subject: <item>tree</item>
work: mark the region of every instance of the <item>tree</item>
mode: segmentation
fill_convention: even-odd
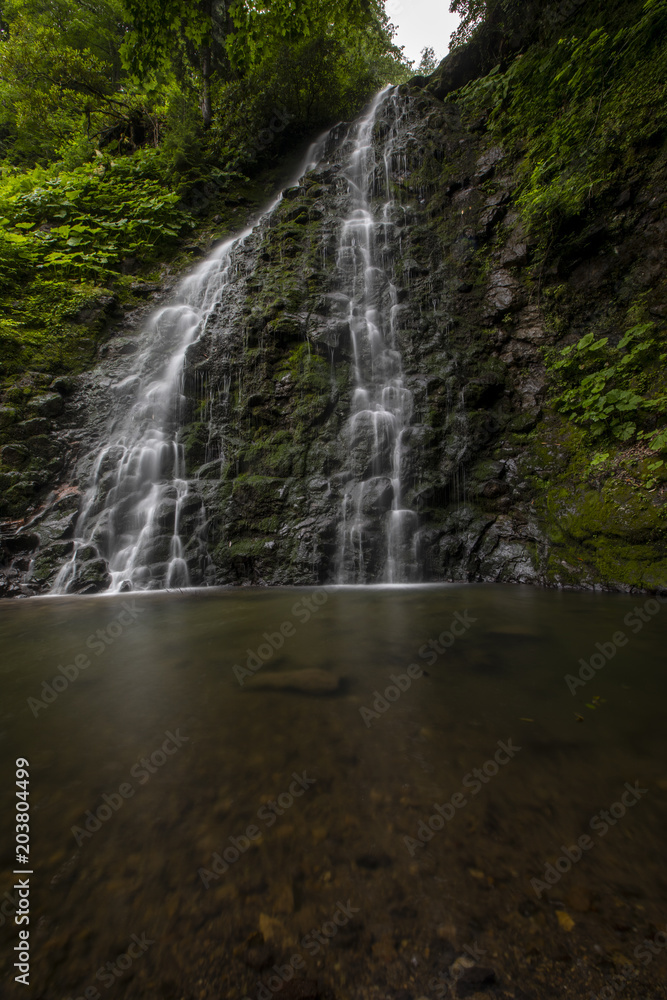
[[[458,27],[451,37],[451,48],[459,47],[467,41],[477,25],[482,21],[486,10],[486,0],[451,0],[450,7],[450,13],[459,15],[461,19]]]
[[[431,47],[425,47],[422,51],[421,56],[421,60],[416,72],[418,75],[426,77],[431,75],[439,64],[435,54],[435,50]]]
[[[108,124],[127,119],[133,112],[129,95],[119,93],[118,85],[121,71],[120,48],[125,30],[120,2],[113,0],[86,0],[75,5],[63,0],[10,0],[2,10],[3,29],[0,35],[0,123],[3,128],[6,147],[16,159],[30,162],[50,160],[77,132],[92,142],[94,135]]]
[[[132,24],[123,47],[124,64],[135,78],[146,86],[152,76],[154,86],[158,85],[160,78],[171,71],[183,82],[194,75],[199,88],[202,118],[205,127],[210,127],[213,115],[211,89],[214,78],[230,79],[232,74],[226,47],[228,37],[235,30],[231,12],[237,0],[200,0],[194,4],[187,0],[126,0],[126,6]]]
[[[125,0],[132,24],[123,49],[126,66],[135,77],[145,81],[152,74],[156,77],[169,70],[175,71],[180,80],[195,78],[199,89],[203,124],[209,128],[213,118],[212,96],[214,84],[242,78],[277,56],[282,46],[293,46],[319,38],[346,38],[352,48],[361,34],[375,40],[376,50],[385,52],[392,48],[392,31],[384,7],[384,0],[237,0],[199,0],[195,4],[185,0]]]
[[[351,43],[354,36],[366,31],[379,37],[390,27],[383,0],[273,0],[269,3],[264,0],[237,0],[231,12],[237,31],[227,44],[234,65],[241,70],[257,67],[285,44],[295,44],[318,37],[338,37],[349,34]]]

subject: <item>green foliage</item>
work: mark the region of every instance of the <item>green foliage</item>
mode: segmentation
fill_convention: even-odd
[[[371,39],[361,37],[353,44],[345,44],[339,39],[318,36],[294,45],[283,45],[270,60],[241,80],[226,84],[215,93],[216,114],[210,137],[210,148],[215,155],[237,169],[243,170],[263,157],[278,155],[294,139],[298,140],[338,120],[352,116],[363,102],[379,89],[386,81],[385,64],[378,58]]]
[[[460,15],[460,22],[458,27],[452,35],[451,42],[452,50],[468,43],[482,25],[489,24],[499,17],[504,18],[511,12],[520,11],[522,7],[526,7],[526,3],[519,0],[451,0],[449,12]]]
[[[417,75],[428,76],[434,72],[438,64],[438,60],[433,47],[426,47],[422,49],[420,62],[417,68],[416,73]]]
[[[222,126],[219,103],[228,104],[227,85],[272,82],[278,66],[292,75],[282,83],[303,94],[313,85],[303,78],[313,69],[292,56],[294,52],[325,52],[324,72],[331,87],[332,105],[320,119],[333,120],[343,102],[340,94],[355,95],[348,103],[356,112],[366,98],[370,78],[376,84],[404,78],[406,71],[381,0],[277,0],[260,4],[252,0],[87,0],[84,5],[67,0],[11,0],[3,5],[0,23],[0,153],[8,163],[28,167],[60,160],[69,170],[91,160],[101,148],[125,154],[144,146],[165,144],[179,159],[193,146],[192,159],[200,162],[206,153],[201,127]]]
[[[118,88],[120,65],[119,49],[124,31],[119,0],[100,0],[86,5],[72,4],[62,0],[46,3],[35,0],[12,0],[3,6],[4,29],[0,34],[0,121],[5,155],[16,163],[46,162],[58,156],[74,138],[84,159],[92,154],[95,138],[108,128],[123,122],[135,112],[136,99],[125,90],[121,95]],[[84,123],[89,140],[85,149],[81,145],[81,133]]]
[[[180,196],[166,187],[163,178],[163,155],[157,150],[146,150],[127,160],[100,156],[96,164],[86,164],[71,173],[37,168],[27,173],[8,175],[0,186],[0,229],[3,272],[7,281],[16,283],[27,274],[43,271],[76,279],[83,277],[105,277],[117,270],[124,257],[141,255],[143,259],[153,257],[158,249],[172,244],[187,219],[179,206]]]
[[[30,238],[19,232],[12,232],[0,228],[0,284],[6,288],[14,287],[20,277],[26,274],[31,268]]]
[[[227,32],[227,3],[190,2],[186,0],[125,0],[131,27],[123,45],[123,58],[125,64],[137,78],[143,81],[150,78],[152,73],[161,70],[168,71],[175,62],[193,60],[196,69],[199,65],[193,55],[212,42],[214,36],[222,35],[223,46]]]
[[[382,0],[274,0],[268,4],[263,0],[236,0],[230,11],[236,30],[228,35],[227,46],[232,64],[237,70],[248,71],[273,60],[278,52],[287,45],[294,46],[319,38],[327,38],[347,42],[352,48],[363,36],[380,41],[380,49],[391,49],[391,30]]]
[[[461,19],[459,26],[452,36],[452,47],[457,48],[467,43],[475,31],[483,22],[487,14],[487,0],[452,0],[450,7],[450,12],[459,15]]]
[[[271,76],[271,68],[282,62],[284,70],[286,48],[292,53],[319,46],[325,51],[343,47],[349,54],[361,49],[378,65],[395,72],[401,65],[400,51],[392,45],[393,29],[388,20],[382,0],[275,0],[269,3],[252,0],[232,0],[228,3],[203,0],[195,4],[179,0],[126,0],[133,24],[123,47],[125,64],[136,79],[157,88],[161,74],[175,73],[180,85],[196,84],[205,127],[215,124],[216,112],[213,89],[224,102],[226,83],[258,81]],[[335,83],[334,94],[354,84],[355,77],[346,75],[345,59],[336,63],[340,74]],[[289,68],[291,76],[287,83],[295,90],[300,86],[298,61],[292,57]],[[306,64],[301,72],[309,72]]]
[[[499,65],[488,76],[465,87],[460,94],[472,115],[483,109],[490,113],[490,124],[501,139],[522,157],[523,182],[519,202],[531,230],[538,235],[543,251],[556,238],[563,223],[583,212],[593,199],[600,198],[622,172],[631,168],[643,146],[662,143],[667,135],[667,46],[662,42],[667,32],[667,0],[633,0],[599,8],[585,8],[575,23],[576,34],[567,34],[556,43],[534,45],[527,53],[516,58],[504,71]]]
[[[186,207],[199,197],[198,215],[235,214],[222,203],[241,183],[253,199],[261,197],[239,171],[251,172],[333,120],[354,115],[373,91],[407,73],[381,0],[275,0],[260,4],[250,0],[83,0],[5,0],[0,17],[0,341],[3,375],[14,376],[22,370],[76,371],[90,361],[104,324],[104,304],[121,300],[137,269],[145,274],[159,261],[172,256],[194,223]]]
[[[664,341],[658,336],[653,323],[642,323],[629,329],[614,348],[607,337],[597,339],[591,331],[576,343],[558,352],[551,352],[548,363],[559,384],[560,391],[553,402],[557,409],[587,431],[594,441],[608,439],[626,443],[636,439],[646,442],[655,452],[667,448],[667,428],[662,426],[667,420],[667,388],[663,378],[656,378],[663,370],[667,357]],[[602,464],[609,456],[607,452],[599,452],[594,459],[592,465]]]

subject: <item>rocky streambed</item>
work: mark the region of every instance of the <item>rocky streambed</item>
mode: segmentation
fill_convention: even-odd
[[[665,695],[663,611],[653,598],[546,591],[534,587],[450,586],[439,587],[249,589],[4,601],[0,623],[5,679],[2,778],[10,788],[18,756],[29,760],[31,821],[31,988],[45,1000],[84,996],[112,984],[129,999],[254,1000],[410,1000],[473,997],[477,1000],[555,1000],[607,995],[621,983],[627,1000],[665,999],[665,732],[659,705]],[[5,852],[0,867],[3,933],[15,938],[13,856]],[[589,681],[586,668],[621,630],[627,640]],[[12,947],[0,959],[11,997],[25,989],[11,982]],[[13,813],[2,812],[3,843],[13,842]]]

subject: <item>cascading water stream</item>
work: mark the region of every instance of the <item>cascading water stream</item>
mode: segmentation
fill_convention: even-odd
[[[385,90],[376,97],[367,115],[356,126],[351,151],[343,175],[348,184],[351,204],[340,235],[337,263],[343,286],[349,297],[349,325],[352,344],[355,385],[351,414],[346,431],[352,460],[342,506],[342,521],[339,531],[337,576],[340,583],[363,583],[379,579],[389,583],[408,582],[417,578],[415,545],[417,514],[403,506],[403,472],[407,432],[413,412],[413,395],[404,383],[402,358],[397,345],[396,320],[399,307],[397,290],[390,276],[391,254],[388,236],[394,224],[394,214],[402,210],[393,196],[394,146],[403,112],[396,91]],[[392,112],[393,123],[382,147],[382,159],[378,162],[374,133],[380,110]]]
[[[111,592],[132,590],[186,587],[191,584],[186,548],[194,540],[181,538],[181,520],[189,504],[201,509],[201,523],[205,518],[202,502],[186,476],[184,449],[178,438],[186,399],[183,392],[185,353],[202,335],[227,286],[234,281],[234,251],[253,231],[253,227],[219,246],[206,261],[180,284],[175,302],[159,310],[151,318],[144,332],[144,347],[138,354],[134,373],[112,387],[116,401],[108,426],[107,440],[94,465],[91,480],[76,527],[73,556],[61,567],[51,593],[66,594],[76,579],[79,564],[98,555],[108,562]],[[296,179],[318,164],[324,142],[323,138],[312,145]],[[264,215],[270,215],[282,197],[278,197]]]
[[[159,310],[150,320],[145,333],[145,345],[139,355],[135,373],[114,386],[117,407],[108,431],[108,443],[98,456],[77,527],[77,537],[72,558],[62,567],[54,586],[54,593],[65,593],[76,574],[82,551],[93,545],[108,562],[112,591],[153,586],[188,587],[190,580],[179,527],[183,510],[191,494],[185,471],[183,447],[177,440],[183,408],[183,367],[187,348],[201,335],[225,285],[230,281],[232,240],[220,246],[210,258],[180,284],[178,302]],[[172,531],[166,550],[163,535],[156,531],[158,525]],[[148,571],[149,564],[161,567],[157,575]]]
[[[406,168],[404,153],[395,146],[410,137],[404,100],[389,88],[378,95],[367,113],[342,140],[338,128],[312,146],[294,184],[320,163],[325,150],[330,150],[349,201],[340,229],[336,262],[337,300],[347,312],[354,384],[351,412],[345,431],[350,464],[337,481],[344,484],[335,571],[339,583],[408,582],[418,578],[416,551],[417,514],[404,505],[409,429],[413,414],[413,393],[404,385],[403,363],[397,340],[398,292],[393,280],[393,253],[401,254],[398,221],[405,211],[392,192]],[[76,526],[73,553],[58,574],[52,592],[60,594],[86,586],[86,565],[107,565],[111,591],[185,587],[201,580],[208,555],[203,533],[207,518],[200,481],[188,478],[184,448],[178,435],[189,420],[184,385],[186,354],[206,333],[210,318],[225,311],[225,296],[240,278],[237,268],[252,228],[223,244],[180,285],[174,302],[156,312],[145,328],[132,374],[111,386],[113,398],[103,446],[87,478],[90,482]],[[211,422],[206,450],[207,462],[219,440]],[[375,135],[380,116],[390,124],[385,138]],[[265,225],[282,197],[278,197],[262,218]],[[212,412],[212,397],[206,397],[199,412]]]

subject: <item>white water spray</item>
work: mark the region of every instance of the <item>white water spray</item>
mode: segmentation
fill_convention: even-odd
[[[347,434],[351,458],[350,476],[343,500],[342,521],[339,532],[337,576],[340,583],[363,583],[379,579],[390,584],[415,580],[417,573],[415,545],[417,514],[403,506],[403,470],[408,429],[413,412],[413,395],[404,383],[402,359],[397,340],[398,293],[390,274],[389,234],[400,206],[394,196],[394,147],[403,110],[396,91],[383,91],[376,97],[367,114],[356,126],[351,152],[343,174],[349,185],[351,207],[341,231],[337,262],[342,284],[349,298],[348,319],[352,343],[355,386]],[[380,155],[374,134],[379,112],[389,103],[394,119],[388,136],[382,143]]]

